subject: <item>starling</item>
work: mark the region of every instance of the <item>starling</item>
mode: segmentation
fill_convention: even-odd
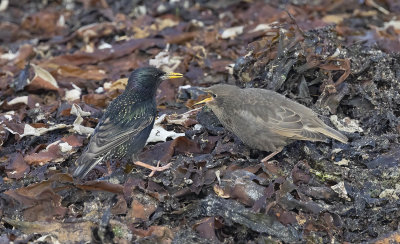
[[[76,163],[78,166],[72,175],[77,178],[82,178],[94,167],[100,162],[111,159],[135,159],[137,153],[143,149],[151,131],[153,126],[156,114],[156,92],[159,85],[164,79],[180,78],[183,74],[175,73],[166,73],[154,67],[147,67],[137,69],[131,73],[125,91],[110,103],[104,114],[98,123],[87,147],[81,156],[77,159]]]
[[[244,143],[252,148],[271,152],[273,152],[261,161],[265,162],[281,151],[283,147],[296,140],[321,141],[325,141],[329,137],[337,140],[343,143],[347,143],[347,137],[326,125],[312,110],[274,91],[256,88],[241,89],[235,86],[218,84],[207,88],[201,89],[213,95],[196,104],[206,103],[212,110],[225,128],[234,133]]]

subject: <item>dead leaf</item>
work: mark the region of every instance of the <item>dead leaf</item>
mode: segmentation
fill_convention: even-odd
[[[84,127],[86,126],[81,125],[83,121],[83,116],[90,116],[91,114],[90,112],[86,112],[81,109],[77,104],[73,104],[70,111],[70,114],[74,115],[78,116],[77,117],[73,123],[73,131],[79,133],[77,134],[86,135],[91,135],[94,131],[94,129],[89,127]]]
[[[60,14],[56,12],[52,12],[44,10],[43,11],[37,12],[32,14],[28,16],[22,21],[21,26],[24,29],[29,31],[33,33],[42,34],[52,34],[59,30],[60,30],[61,26],[57,25],[57,23],[60,17]]]
[[[107,95],[105,94],[88,94],[81,97],[86,104],[90,104],[101,108],[105,108],[107,105],[109,101],[109,99]]]
[[[239,35],[243,33],[244,26],[237,26],[235,27],[231,27],[226,29],[222,32],[221,37],[223,39],[229,39],[234,38]]]
[[[11,158],[9,163],[6,167],[6,172],[8,177],[11,178],[17,179],[17,180],[21,178],[27,173],[29,172],[30,168],[30,166],[25,162],[23,157],[21,153],[15,153]]]
[[[125,88],[128,82],[128,78],[121,78],[110,84],[111,83],[107,83],[109,82],[104,83],[104,90],[108,91],[119,90],[125,90]]]
[[[64,142],[65,142],[74,147],[80,147],[84,144],[83,143],[84,138],[82,136],[70,135],[66,137],[64,137],[60,140]]]
[[[35,55],[35,52],[32,45],[28,44],[25,44],[20,46],[15,58],[13,60],[14,64],[16,64],[20,69],[24,68],[28,60]]]
[[[64,65],[73,65],[77,66],[87,64],[96,64],[102,61],[119,58],[131,53],[138,49],[146,49],[153,46],[163,46],[165,43],[165,41],[161,39],[148,39],[134,39],[116,44],[114,44],[112,48],[100,49],[96,49],[91,53],[80,51],[78,51],[72,54],[66,54],[55,57],[43,62],[43,66],[47,63],[53,64]]]
[[[57,91],[59,88],[57,82],[53,76],[46,70],[37,65],[31,64],[33,68],[34,72],[34,76],[27,86],[27,89],[32,91],[35,90],[42,90],[40,89],[46,90],[50,90]]]
[[[89,181],[82,184],[76,184],[76,187],[83,190],[92,191],[103,191],[110,192],[118,194],[123,194],[123,186],[118,184],[113,184],[108,182],[102,181]]]
[[[3,220],[14,227],[19,230],[26,234],[45,234],[50,233],[55,236],[56,236],[58,241],[62,243],[76,243],[81,242],[86,243],[92,241],[92,230],[95,226],[94,222],[88,221],[72,223],[62,223],[54,221],[49,222],[47,221],[39,221],[29,222],[11,219],[4,216]]]
[[[129,210],[127,215],[128,219],[129,217],[133,223],[138,223],[141,221],[145,221],[149,220],[149,217],[154,213],[158,206],[158,202],[153,198],[147,195],[142,194],[139,192],[133,196],[132,206]]]
[[[62,76],[67,77],[72,77],[90,80],[102,80],[108,77],[105,70],[92,66],[87,66],[83,68],[83,69],[77,66],[71,65],[59,65],[57,69],[57,73]]]
[[[99,23],[95,23],[83,26],[79,28],[76,32],[78,36],[82,38],[85,42],[89,42],[90,40],[95,38],[107,36],[113,33],[115,33],[116,29],[116,26],[111,22],[101,22]]]
[[[167,141],[163,143],[159,143],[149,150],[144,152],[140,154],[140,159],[148,161],[154,161],[169,162],[172,156],[180,154],[191,154],[210,153],[214,147],[218,137],[214,137],[210,136],[206,147],[202,148],[196,141],[191,140],[184,136],[181,136],[171,141]]]
[[[61,176],[53,175],[55,176],[49,179],[49,180],[38,183],[32,184],[28,186],[13,190],[8,190],[3,193],[6,194],[18,201],[21,205],[19,206],[21,209],[25,220],[29,221],[46,220],[50,220],[56,217],[63,217],[67,211],[67,209],[61,205],[61,197],[55,193],[52,183],[57,181],[59,182],[67,180],[72,180]]]
[[[152,130],[146,142],[147,145],[147,143],[164,141],[164,142],[169,138],[175,139],[176,138],[181,137],[185,135],[184,133],[177,133],[173,131],[168,131],[166,130],[160,125],[163,120],[164,120],[166,116],[165,114],[161,116],[155,121],[155,122]]]
[[[203,107],[199,107],[191,110],[182,114],[173,114],[165,116],[165,120],[166,120],[168,124],[172,124],[181,125],[187,128],[198,123],[195,118],[197,114],[202,108]]]
[[[218,242],[218,239],[215,233],[215,218],[213,217],[208,217],[199,221],[194,225],[194,229],[198,232],[200,236],[206,239],[215,240],[213,241]]]
[[[132,227],[131,229],[134,234],[140,237],[150,237],[153,243],[171,243],[173,239],[174,235],[173,231],[168,227],[166,226],[150,226],[147,230],[143,229],[140,229]]]
[[[77,86],[74,84],[72,84],[73,88],[74,89],[68,90],[65,93],[64,99],[67,101],[72,102],[80,99],[81,95],[81,89]]]
[[[62,158],[60,147],[57,142],[55,145],[54,143],[49,145],[46,149],[41,151],[38,153],[33,153],[28,155],[24,157],[24,160],[30,165],[43,165],[51,161],[55,162],[60,160],[60,158]]]
[[[116,203],[112,206],[111,213],[115,215],[124,214],[126,214],[128,210],[127,202],[123,196],[124,195],[118,195],[117,198],[117,203]]]

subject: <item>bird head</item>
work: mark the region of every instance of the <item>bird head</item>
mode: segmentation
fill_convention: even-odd
[[[126,89],[127,88],[128,89],[133,88],[134,89],[155,91],[163,80],[183,77],[183,75],[179,73],[167,73],[157,68],[153,67],[142,67],[144,68],[139,68],[133,71],[130,76],[128,82]]]
[[[207,88],[201,88],[202,91],[206,92],[210,95],[209,96],[203,100],[193,105],[196,105],[206,103],[208,106],[212,107],[216,106],[229,102],[229,100],[236,96],[237,92],[241,89],[239,87],[231,85],[222,84],[218,84]]]

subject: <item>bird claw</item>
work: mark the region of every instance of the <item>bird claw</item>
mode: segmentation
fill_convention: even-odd
[[[262,163],[266,163],[267,162],[273,157],[277,154],[281,152],[283,148],[278,148],[278,149],[267,156],[263,159],[261,161]]]
[[[160,161],[158,161],[157,166],[153,166],[142,162],[140,161],[136,161],[138,162],[134,162],[134,164],[151,170],[153,171],[147,176],[152,177],[155,173],[156,172],[160,172],[165,170],[171,167],[171,163],[166,164],[168,165],[163,166],[159,167]]]

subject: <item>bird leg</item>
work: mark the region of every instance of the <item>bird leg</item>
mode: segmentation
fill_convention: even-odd
[[[160,162],[161,161],[158,161],[157,166],[153,166],[142,162],[141,161],[137,161],[133,164],[149,169],[153,171],[147,176],[152,177],[155,173],[156,172],[160,172],[165,170],[169,168],[170,168],[171,164],[172,163],[168,163],[167,165],[161,167],[159,166]]]
[[[277,154],[280,153],[283,149],[283,147],[278,148],[276,151],[275,151],[270,154],[261,160],[262,163],[266,163],[267,162],[273,157]]]

